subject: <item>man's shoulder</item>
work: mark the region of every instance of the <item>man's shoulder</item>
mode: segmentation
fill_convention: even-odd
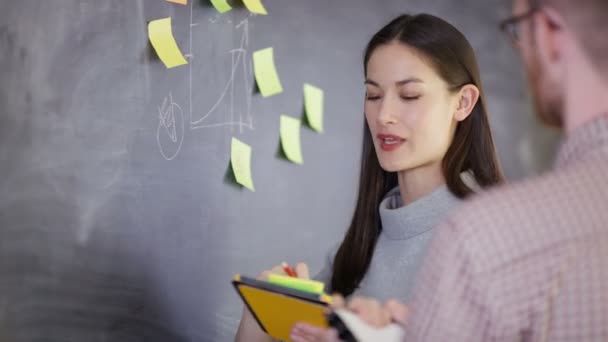
[[[472,228],[479,224],[487,224],[492,223],[491,226],[499,226],[507,223],[511,221],[521,221],[525,214],[532,214],[537,215],[540,208],[545,207],[553,202],[557,193],[561,182],[559,173],[548,173],[543,175],[534,177],[524,180],[512,182],[489,189],[474,196],[465,202],[456,213],[452,215],[451,220],[459,223],[473,225]]]
[[[606,168],[601,167],[592,161],[549,172],[523,180],[510,183],[493,188],[474,196],[464,204],[458,212],[453,215],[452,219],[459,222],[476,223],[489,223],[498,227],[504,224],[515,223],[533,225],[537,225],[545,220],[552,220],[557,217],[571,217],[567,214],[581,215],[581,211],[571,212],[572,208],[590,211],[601,204],[596,201],[604,198],[608,190],[608,162],[604,163]],[[581,203],[589,205],[581,208]]]
[[[550,172],[525,180],[498,187],[477,195],[467,202],[447,220],[446,228],[452,231],[452,239],[461,241],[463,247],[483,259],[485,255],[494,262],[501,262],[546,250],[548,246],[556,246],[585,235],[593,234],[602,230],[603,222],[608,222],[608,210],[602,209],[608,201],[608,178],[591,165],[582,164],[569,168]]]

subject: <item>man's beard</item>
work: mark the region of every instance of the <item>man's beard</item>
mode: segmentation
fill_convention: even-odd
[[[544,75],[543,69],[535,52],[527,66],[530,85],[533,97],[534,106],[538,117],[544,124],[553,128],[562,129],[564,124],[564,100],[560,92],[561,85],[557,84],[552,84]]]

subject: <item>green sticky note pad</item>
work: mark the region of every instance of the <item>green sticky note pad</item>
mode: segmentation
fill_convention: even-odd
[[[323,294],[324,288],[324,283],[318,281],[303,279],[275,274],[270,274],[267,282],[277,285],[283,286],[289,288],[316,294]]]
[[[251,158],[252,150],[250,146],[235,138],[232,138],[231,149],[231,164],[234,175],[238,183],[250,190],[255,191],[252,177],[251,166]]]
[[[305,109],[309,125],[317,132],[323,132],[323,127],[324,93],[322,89],[306,83],[304,86],[304,95]]]
[[[233,8],[228,4],[227,0],[210,0],[215,9],[220,13],[224,13],[229,11]]]
[[[284,152],[288,159],[293,162],[299,164],[303,164],[300,134],[301,128],[301,120],[285,115],[280,116],[280,129],[281,145]]]
[[[267,48],[265,49],[259,50],[253,53],[254,72],[256,81],[261,94],[265,97],[267,97],[281,93],[283,90],[274,62],[274,55],[273,48]]]

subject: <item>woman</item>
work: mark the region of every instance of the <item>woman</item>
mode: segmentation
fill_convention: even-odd
[[[364,108],[365,120],[363,150],[358,199],[351,224],[337,251],[331,253],[324,268],[315,278],[326,283],[326,290],[346,296],[354,294],[384,299],[391,297],[406,301],[436,224],[459,205],[460,201],[473,194],[474,186],[487,187],[502,183],[503,177],[497,158],[487,115],[477,62],[472,48],[464,36],[450,24],[439,18],[426,14],[399,16],[375,34],[367,46],[364,56],[364,69],[366,92]],[[270,340],[257,326],[249,312],[245,310],[236,340]],[[307,340],[305,332],[294,328],[293,340]],[[299,265],[303,274],[309,273],[304,265]],[[271,271],[281,273],[279,266]]]

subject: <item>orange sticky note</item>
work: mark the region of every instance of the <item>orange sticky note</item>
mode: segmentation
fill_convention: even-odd
[[[187,0],[165,0],[169,2],[176,3],[185,5],[187,4]]]
[[[180,50],[174,38],[172,31],[171,17],[167,17],[167,18],[150,21],[148,27],[148,34],[151,43],[158,55],[167,68],[171,68],[182,65],[187,64],[187,62]]]
[[[268,14],[264,6],[261,2],[261,0],[243,0],[244,4],[248,8],[250,12],[258,14],[266,15]]]

